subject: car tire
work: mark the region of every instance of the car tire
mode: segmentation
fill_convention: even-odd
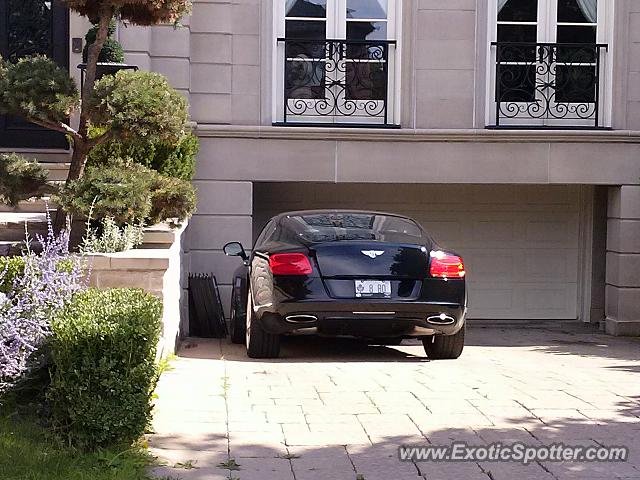
[[[464,346],[466,325],[461,330],[455,334],[450,336],[438,335],[426,338],[423,339],[423,346],[428,357],[432,359],[458,359],[462,353]]]
[[[278,358],[280,351],[280,335],[269,333],[265,331],[260,323],[256,321],[255,314],[253,309],[252,296],[250,291],[248,295],[246,318],[246,332],[245,337],[247,353],[248,357],[257,359],[274,358]]]
[[[230,320],[229,330],[231,342],[235,344],[244,344],[246,335],[245,329],[246,327],[246,321],[240,307],[241,303],[240,297],[234,292],[232,298]]]

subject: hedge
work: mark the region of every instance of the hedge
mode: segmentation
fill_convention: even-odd
[[[51,342],[52,368],[52,383],[47,395],[51,405],[53,426],[66,443],[85,450],[92,450],[115,445],[130,445],[142,435],[151,418],[152,396],[158,373],[155,361],[156,349],[161,333],[162,303],[156,297],[137,289],[96,290],[92,289],[75,296],[52,323],[53,334]]]

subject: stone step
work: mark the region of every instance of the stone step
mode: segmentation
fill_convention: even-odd
[[[9,242],[19,242],[25,240],[26,230],[32,238],[36,233],[41,234],[45,233],[47,229],[46,213],[20,212],[0,212],[0,241]]]
[[[42,197],[38,198],[35,198],[19,202],[15,207],[9,206],[11,205],[0,204],[0,213],[4,212],[27,213],[44,213],[47,208],[51,211],[57,209],[57,204],[49,197]]]

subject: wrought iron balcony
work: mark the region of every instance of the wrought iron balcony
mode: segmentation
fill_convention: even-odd
[[[493,42],[495,64],[494,115],[492,127],[515,128],[603,128],[601,105],[604,73],[602,68],[604,56],[608,48],[607,44],[531,43]]]
[[[282,72],[279,87],[282,92],[282,103],[276,124],[384,127],[394,127],[391,93],[394,84],[392,76],[395,48],[395,41],[365,40],[286,39],[279,38],[279,64]]]

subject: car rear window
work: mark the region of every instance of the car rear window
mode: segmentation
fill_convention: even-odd
[[[299,235],[308,241],[314,242],[344,240],[387,240],[396,239],[400,242],[404,237],[423,238],[422,229],[412,220],[391,215],[360,213],[321,213],[319,214],[293,215],[289,217],[290,221],[295,222],[298,227]]]

